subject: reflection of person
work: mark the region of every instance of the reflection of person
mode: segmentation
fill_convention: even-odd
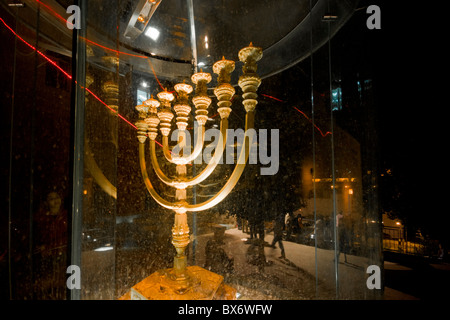
[[[246,259],[247,263],[257,266],[260,273],[264,273],[264,267],[271,264],[266,261],[264,250],[264,240],[260,239],[255,239],[250,245],[246,253]]]
[[[36,266],[36,293],[38,299],[65,299],[66,278],[65,269],[66,271],[68,230],[67,211],[62,208],[62,200],[58,193],[54,192],[50,192],[46,199],[46,207],[35,216],[34,227],[35,248],[34,250]]]
[[[274,233],[274,237],[271,246],[273,248],[275,248],[275,245],[278,241],[281,251],[281,257],[279,258],[285,258],[285,252],[284,247],[282,241],[283,230],[284,220],[283,222],[284,214],[279,214],[274,221],[273,229]]]
[[[441,243],[439,243],[438,258],[439,260],[443,260],[444,258],[444,249]]]
[[[297,218],[297,222],[299,230],[299,234],[300,233],[303,227],[303,221],[302,214],[300,213],[298,213]]]
[[[284,221],[285,225],[286,235],[286,240],[289,240],[291,233],[291,219],[292,221],[291,215],[288,211],[285,215]]]
[[[234,268],[234,258],[229,258],[225,251],[222,247],[224,244],[223,240],[225,231],[225,227],[221,226],[216,226],[214,232],[214,237],[207,242],[205,250],[206,260],[205,264],[205,268],[214,272],[221,274],[229,274],[233,272]]]
[[[256,239],[257,238],[256,221],[254,217],[255,216],[250,216],[248,221],[250,237],[250,240]]]
[[[297,235],[297,238],[300,233],[301,233],[301,229],[303,226],[302,222],[302,218],[301,209],[297,209],[293,214],[291,222],[292,226],[291,228],[293,233]]]
[[[297,242],[301,242],[301,237],[303,230],[303,220],[302,215],[300,211],[302,210],[300,209],[297,215],[296,219],[297,231]]]
[[[256,227],[257,234],[260,240],[264,241],[265,235],[265,221],[261,219],[257,224]]]
[[[337,240],[338,242],[338,247],[337,258],[339,262],[339,258],[341,251],[344,253],[345,262],[347,262],[347,256],[346,256],[348,245],[347,232],[345,226],[344,214],[340,213],[336,216],[336,226],[338,238]]]

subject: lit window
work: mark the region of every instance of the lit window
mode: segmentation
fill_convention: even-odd
[[[331,95],[332,110],[335,111],[342,110],[342,91],[340,87],[337,88],[332,90],[331,92],[332,96]]]
[[[140,105],[145,101],[150,98],[148,93],[145,91],[138,89],[137,92],[137,105]]]
[[[145,35],[152,39],[152,40],[156,41],[159,36],[160,33],[156,28],[152,27],[148,27],[147,32],[146,30]]]

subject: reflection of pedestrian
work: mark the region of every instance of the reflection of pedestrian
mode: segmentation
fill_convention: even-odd
[[[274,233],[274,237],[271,245],[273,249],[274,247],[275,249],[275,245],[278,241],[281,251],[281,257],[279,258],[285,258],[285,252],[284,247],[282,241],[283,230],[284,220],[283,221],[284,216],[285,215],[281,214],[276,217],[276,218],[273,223],[274,223],[273,228]]]
[[[303,227],[301,209],[297,209],[293,214],[292,220],[292,224],[291,229],[292,227],[292,232],[297,235],[297,238],[301,232],[301,228]]]
[[[252,240],[257,238],[256,226],[256,222],[254,218],[252,217],[250,217],[248,222],[249,226],[250,239]]]
[[[441,243],[439,243],[438,258],[439,260],[443,260],[444,256],[444,249]]]
[[[292,227],[293,215],[291,212],[287,212],[285,216],[285,222],[286,236],[286,240],[290,240],[290,239],[292,232]]]
[[[303,229],[302,214],[299,212],[296,218],[297,232],[297,242],[300,242],[301,240],[301,236]]]
[[[336,226],[338,238],[337,240],[339,245],[338,244],[337,258],[339,262],[339,258],[341,251],[344,253],[345,262],[347,262],[347,258],[346,255],[348,247],[348,238],[347,231],[345,227],[344,216],[341,212],[336,217]]]
[[[264,241],[265,235],[265,222],[264,220],[260,220],[257,224],[256,231],[260,240]]]
[[[34,252],[35,263],[37,270],[36,274],[37,296],[38,299],[65,299],[66,278],[67,244],[68,238],[67,211],[62,208],[62,200],[58,193],[52,192],[48,194],[46,201],[46,208],[38,213],[35,217],[34,221],[35,233],[35,242],[36,246]]]
[[[219,225],[215,227],[214,233],[214,237],[207,242],[205,250],[206,261],[205,264],[205,268],[212,271],[223,275],[232,273],[234,269],[234,259],[228,257],[228,256],[223,248],[224,243],[225,227]]]
[[[264,241],[260,239],[255,239],[250,245],[246,253],[246,259],[247,263],[257,266],[260,273],[264,272],[264,267],[272,264],[266,261],[264,250]]]
[[[303,225],[302,214],[300,213],[298,213],[297,218],[297,222],[299,230],[299,234],[300,233],[303,227]]]

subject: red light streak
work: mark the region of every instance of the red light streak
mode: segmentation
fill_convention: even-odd
[[[131,54],[131,53],[124,52],[107,47],[99,44],[86,38],[82,37],[79,38],[83,40],[86,42],[94,45],[104,49],[115,53],[119,55],[126,55],[144,59],[148,59],[148,57],[140,55]]]
[[[1,17],[0,21],[19,39],[25,44],[35,51],[47,61],[50,63],[65,75],[68,79],[72,79],[72,76],[64,70],[55,62],[49,58],[44,54],[17,34]],[[149,64],[154,76],[160,87],[164,90],[166,90],[162,85],[157,76],[149,57],[145,56],[128,53],[106,47],[88,39],[81,37],[84,41],[120,55],[126,55],[135,57],[139,58],[148,59]],[[91,94],[97,100],[104,105],[114,113],[118,114],[118,117],[137,130],[136,126],[115,110],[110,107],[88,88],[82,88]],[[34,0],[41,4],[45,7],[58,18],[62,20],[67,23],[70,23],[49,6],[38,0]],[[320,132],[323,138],[332,132],[328,131],[324,134],[322,130],[314,123],[314,127]],[[262,96],[281,102],[287,102],[277,98],[266,94],[261,94]],[[312,122],[310,118],[303,112],[294,106],[293,108],[304,116],[308,121]],[[214,118],[217,114],[211,117]]]
[[[48,5],[44,4],[43,2],[39,0],[34,0],[37,2],[42,5],[55,16],[59,19],[63,21],[67,24],[69,24],[73,26],[73,24],[66,19],[60,15],[52,8]]]
[[[261,95],[272,99],[277,101],[284,102],[285,102],[285,101],[274,97],[269,95],[263,94],[261,94]]]
[[[73,77],[64,70],[55,62],[49,58],[44,54],[38,50],[36,48],[21,37],[8,25],[6,23],[2,18],[0,18],[1,22],[19,39],[25,44],[35,51],[46,60],[50,63],[57,68],[65,75],[70,79]]]
[[[149,58],[148,60],[149,64],[153,73],[155,78],[162,89],[165,91],[165,89],[160,82],[156,75],[156,73],[150,60]]]
[[[314,127],[319,131],[322,136],[323,137],[324,137],[329,134],[331,135],[332,133],[329,131],[328,131],[324,134],[322,130],[315,124],[314,123]],[[296,107],[294,106],[293,108],[295,109],[300,113],[307,119],[308,119],[308,121],[312,123],[312,122],[308,116],[307,118],[307,115]]]
[[[42,53],[17,34],[9,25],[7,25],[5,21],[0,17],[0,21],[19,39],[25,44],[42,56],[46,60],[64,74],[67,78],[72,79],[72,76],[62,69],[58,64]],[[113,109],[102,100],[93,92],[88,88],[84,87],[80,85],[80,87],[86,91],[91,95],[97,100],[118,116],[118,117],[124,121],[132,127],[137,130],[137,127],[127,119],[123,116]],[[156,140],[155,141],[160,147],[164,146]],[[78,84],[76,80],[75,83]],[[191,166],[193,164],[188,164]]]
[[[65,75],[68,79],[72,79],[72,76],[60,67],[59,65],[44,54],[38,50],[21,37],[8,25],[6,23],[1,17],[0,20],[18,39],[19,39],[25,44],[35,51],[41,56],[55,67]],[[90,94],[101,103],[112,111],[112,112],[117,114],[119,118],[120,118],[128,124],[137,130],[137,127],[123,116],[113,109],[103,101],[95,94],[90,89],[83,87],[81,85],[79,86]],[[76,80],[75,83],[77,83]]]
[[[121,55],[126,55],[144,59],[148,59],[151,68],[156,80],[161,88],[165,90],[161,83],[157,77],[149,57],[146,56],[133,54],[113,49],[102,45],[86,38],[82,37],[79,38],[83,40],[86,42],[104,49],[115,53]],[[52,8],[48,5],[44,4],[43,2],[39,0],[34,0],[37,2],[42,5],[52,14],[59,19],[63,21],[67,24],[73,25],[72,23],[68,22],[65,18],[60,15]],[[119,26],[116,27],[119,28]]]
[[[96,99],[105,106],[109,109],[114,113],[118,115],[118,117],[125,121],[127,123],[131,126],[137,130],[137,127],[123,116],[113,109],[103,101],[95,94],[89,89],[87,88],[85,88],[81,87],[88,92]]]
[[[295,109],[304,116],[307,120],[311,122],[310,118],[302,111],[298,109],[298,108],[294,106],[293,108]]]
[[[117,50],[104,46],[86,38],[82,37],[79,38],[83,39],[86,42],[104,49],[115,53],[118,55],[126,55],[144,59],[147,59],[149,63],[151,69],[157,82],[161,88],[162,90],[166,90],[161,83],[158,78],[149,57],[141,55],[137,55]],[[172,93],[175,91],[171,91]]]
[[[115,53],[121,55],[126,55],[135,57],[139,58],[148,59],[149,64],[152,71],[157,82],[162,90],[166,90],[161,83],[158,78],[149,57],[141,55],[137,55],[116,50],[99,44],[86,38],[80,37],[80,38],[89,43],[104,49]],[[17,36],[21,40],[29,46],[49,62],[57,68],[62,72],[70,79],[73,77],[59,67],[57,64],[24,40],[19,36],[0,18],[7,28]],[[41,4],[49,10],[53,14],[58,18],[66,23],[72,24],[69,22],[48,5],[39,0],[34,0]],[[105,103],[89,90],[86,88],[84,89],[89,92],[98,100],[114,112],[117,112],[112,109]],[[274,100],[281,102],[287,102],[278,98],[265,94],[261,94],[261,95]],[[324,134],[322,130],[314,123],[315,128],[321,133],[322,137],[324,137],[329,134],[333,134],[329,131]],[[303,112],[297,108],[293,107],[295,109],[305,117],[308,121],[312,122],[310,118]],[[129,121],[119,114],[117,115],[136,129],[135,125],[130,123]],[[211,117],[214,118],[217,114]],[[175,91],[171,91],[172,93]]]
[[[328,131],[324,134],[322,130],[315,124],[314,123],[314,127],[319,131],[322,136],[322,137],[326,137],[329,133],[330,135],[333,134],[329,131]],[[311,119],[302,111],[296,107],[294,105],[293,108],[304,116],[308,121],[312,123]],[[279,99],[269,95],[263,94],[261,94],[261,95],[274,100],[281,102],[286,102],[286,101]]]

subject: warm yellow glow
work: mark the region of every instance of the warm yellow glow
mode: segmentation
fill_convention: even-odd
[[[338,182],[355,182],[356,180],[356,178],[335,178],[335,181]],[[332,182],[332,178],[315,178],[317,179],[312,179],[313,182]]]
[[[349,194],[352,195],[353,193],[353,189],[349,189]]]
[[[174,117],[171,104],[175,97],[172,93],[165,90],[157,94],[160,104],[160,110],[156,113],[159,120],[159,127],[162,134],[162,144],[164,156],[170,163],[176,164],[177,177],[173,178],[164,174],[159,165],[155,148],[155,139],[157,131],[156,117],[143,117],[137,122],[139,145],[139,159],[143,180],[150,195],[160,206],[175,211],[175,220],[172,229],[172,243],[177,252],[171,273],[173,280],[178,293],[183,293],[193,285],[192,277],[187,274],[187,259],[185,250],[190,241],[189,229],[187,221],[187,212],[195,212],[207,210],[217,205],[231,192],[239,180],[247,163],[253,139],[251,134],[244,139],[242,148],[238,157],[236,166],[226,182],[216,194],[202,203],[189,204],[186,200],[186,188],[201,182],[209,176],[214,170],[225,150],[227,138],[228,118],[231,111],[231,100],[235,92],[234,88],[230,83],[231,73],[235,67],[235,61],[222,59],[213,65],[213,71],[218,75],[217,84],[214,93],[217,98],[217,110],[220,115],[220,135],[218,144],[215,149],[213,158],[199,174],[188,177],[186,165],[197,157],[186,157],[170,154],[168,137],[171,130],[171,122]],[[262,56],[262,48],[251,47],[242,49],[239,53],[240,62],[244,62],[243,73],[240,77],[238,83],[244,94],[242,103],[246,111],[245,122],[245,132],[251,132],[254,128],[254,110],[257,103],[256,92],[262,80],[256,75],[256,63]],[[195,107],[196,119],[200,125],[200,133],[194,147],[194,154],[200,154],[204,143],[204,125],[209,117],[208,108],[212,101],[207,92],[207,85],[212,79],[210,74],[201,72],[192,75],[191,80],[196,85],[195,96],[191,99]],[[178,129],[178,143],[184,145],[186,138],[185,130],[188,122],[191,109],[188,96],[193,91],[193,87],[183,82],[175,85],[177,99],[173,108],[176,113],[176,122]],[[165,200],[156,192],[148,175],[146,164],[145,144],[147,133],[154,134],[150,138],[150,150],[152,167],[160,181],[167,185],[175,188],[175,202]],[[137,110],[153,107],[154,102],[150,99],[142,106],[138,106]]]

